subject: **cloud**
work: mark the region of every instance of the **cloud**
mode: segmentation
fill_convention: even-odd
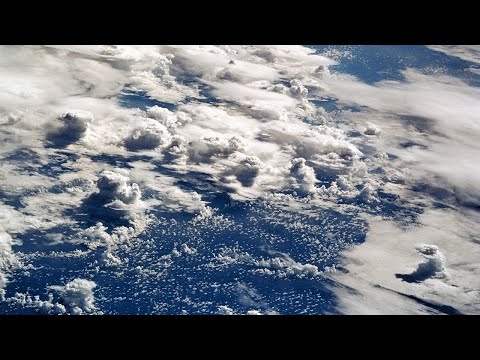
[[[7,233],[0,230],[0,300],[2,300],[4,296],[4,290],[3,290],[7,283],[7,274],[12,270],[21,266],[21,263],[12,250],[13,238]]]
[[[294,158],[292,162],[290,169],[290,174],[292,178],[292,187],[297,190],[301,194],[309,194],[315,190],[315,185],[316,181],[315,173],[313,168],[307,165],[305,159],[301,158]]]
[[[429,48],[436,51],[442,52],[448,55],[457,57],[462,59],[468,61],[476,63],[480,63],[480,45],[430,45]]]
[[[65,146],[81,139],[86,133],[90,125],[94,120],[93,114],[87,111],[75,110],[61,114],[58,118],[61,122],[63,126],[48,134],[47,139],[51,141],[56,146]]]
[[[444,255],[439,250],[438,246],[434,245],[422,244],[418,244],[415,248],[416,251],[426,259],[426,261],[420,263],[417,268],[413,273],[406,275],[397,275],[397,277],[401,278],[406,281],[423,281],[430,277],[442,278],[447,276],[446,265],[446,259]]]
[[[352,119],[360,118],[364,115],[375,116],[377,123],[382,122],[383,136],[382,145],[386,151],[399,157],[415,169],[411,181],[431,184],[454,192],[460,202],[472,206],[480,205],[480,193],[474,185],[480,173],[474,169],[476,161],[475,154],[480,150],[477,139],[480,134],[480,126],[474,116],[480,108],[480,90],[476,87],[468,85],[458,78],[442,75],[426,75],[412,69],[406,69],[403,73],[406,81],[385,81],[369,85],[347,76],[338,76],[326,78],[327,92],[338,98],[341,103],[366,106],[365,113],[350,114]],[[404,146],[400,145],[411,143],[413,139],[420,147]]]
[[[480,266],[477,257],[479,253],[478,244],[474,241],[480,229],[478,225],[478,214],[472,211],[458,212],[446,209],[428,209],[418,218],[418,225],[412,225],[402,229],[393,222],[383,220],[379,217],[364,216],[368,220],[369,228],[365,242],[359,246],[353,247],[343,253],[343,266],[348,272],[337,272],[329,276],[338,283],[331,288],[337,295],[340,312],[350,314],[406,314],[439,313],[443,312],[472,314],[479,312],[478,299],[480,295],[480,283],[477,276]],[[426,258],[418,265],[418,254]],[[448,277],[446,271],[446,258],[448,258]]]
[[[357,158],[361,153],[354,145],[337,133],[324,132],[322,128],[302,123],[298,123],[275,121],[271,121],[263,126],[262,130],[271,137],[272,141],[278,144],[286,147],[290,147],[296,156],[311,160],[323,155],[327,155],[332,153],[339,156],[338,161],[351,161]]]
[[[308,90],[298,79],[294,79],[290,81],[290,88],[289,90],[292,95],[293,96],[299,98],[305,98],[308,94]]]
[[[359,296],[343,293],[340,286],[334,289],[342,312],[426,312],[435,310],[412,299],[412,295],[428,303],[446,304],[462,312],[477,312],[478,294],[478,255],[475,247],[476,215],[464,208],[474,209],[479,203],[478,179],[479,90],[457,78],[405,69],[403,81],[386,81],[370,84],[328,69],[336,63],[303,46],[0,46],[0,159],[2,163],[0,171],[0,288],[5,287],[5,278],[15,275],[17,257],[11,245],[30,246],[29,230],[50,244],[87,244],[89,257],[98,255],[107,275],[128,264],[129,249],[136,237],[149,236],[147,228],[164,217],[189,218],[193,227],[214,225],[226,231],[236,224],[235,214],[223,215],[211,199],[224,192],[235,205],[248,200],[249,212],[266,202],[275,209],[287,207],[293,216],[325,209],[368,221],[370,227],[366,243],[345,253],[345,266],[350,273],[331,273],[331,278],[358,291]],[[304,264],[293,260],[298,254],[271,254],[260,259],[243,251],[240,255],[222,254],[220,260],[252,265],[257,273],[282,277],[318,279],[322,274],[313,259]],[[57,313],[93,312],[93,285],[80,279],[56,288],[64,304],[20,294],[13,302]],[[418,226],[404,230],[374,214],[418,212],[425,208]],[[170,259],[179,254],[202,255],[202,246],[189,246],[167,249]],[[476,48],[444,48],[440,50],[474,61]],[[426,259],[421,264],[413,250],[418,241],[431,244],[418,250]],[[317,99],[338,109],[330,113],[314,106]],[[128,104],[142,109],[124,107],[123,97],[128,93],[133,100]],[[267,309],[251,304],[249,312],[262,311]],[[67,227],[73,234],[63,234]]]
[[[162,108],[158,106],[154,106],[147,109],[147,117],[154,119],[164,126],[169,129],[174,129],[179,126],[183,126],[188,123],[192,121],[185,112],[179,112],[175,113],[165,108]]]
[[[97,187],[99,191],[98,195],[108,203],[120,201],[125,204],[135,204],[141,199],[141,192],[138,184],[134,183],[130,185],[127,183],[129,179],[125,176],[111,171],[106,170],[101,173],[99,178],[97,181]]]
[[[219,158],[224,158],[237,151],[244,151],[244,145],[241,138],[234,136],[228,139],[217,137],[206,137],[189,143],[188,151],[189,159],[192,161],[200,163],[209,163],[215,160],[214,157]]]
[[[293,97],[301,99],[306,98],[308,94],[308,89],[302,84],[300,80],[296,79],[294,79],[289,82],[290,87],[286,87],[285,85],[281,84],[276,84],[267,88],[268,90],[282,94],[287,94]]]
[[[229,307],[225,305],[220,305],[222,306],[218,306],[218,314],[221,315],[233,315],[235,314],[233,310]]]
[[[377,126],[374,124],[369,122],[368,124],[367,122],[367,127],[364,132],[364,134],[369,135],[377,135],[381,133],[381,129]]]
[[[172,160],[180,163],[184,163],[187,161],[188,147],[187,149],[188,144],[187,140],[183,136],[179,135],[173,135],[170,144],[165,148],[165,152],[168,160]]]
[[[50,286],[50,289],[57,291],[59,294],[63,303],[70,313],[74,315],[79,315],[93,313],[96,309],[93,289],[97,286],[95,282],[85,279],[77,278],[62,286]]]
[[[259,269],[260,273],[270,274],[270,275],[274,274],[280,277],[290,277],[292,276],[302,278],[316,277],[322,274],[318,269],[318,267],[312,264],[304,264],[297,262],[284,253],[282,257],[276,257],[268,259],[257,260],[253,262],[259,267],[263,267],[265,269]]]
[[[259,174],[264,165],[258,157],[254,156],[243,156],[229,157],[229,161],[230,160],[237,164],[225,174],[228,175],[233,174],[243,187],[250,187],[253,185],[256,178]]]
[[[134,129],[130,134],[125,140],[124,143],[126,148],[131,151],[137,151],[141,150],[154,149],[162,145],[168,144],[171,137],[167,129],[162,125],[154,121],[148,122],[145,121],[143,125]]]

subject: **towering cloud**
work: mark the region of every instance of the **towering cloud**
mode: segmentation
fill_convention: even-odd
[[[314,169],[306,164],[306,160],[302,158],[296,158],[292,160],[290,168],[291,182],[292,187],[297,190],[301,194],[308,194],[314,191],[315,187],[316,179]]]
[[[51,286],[50,288],[58,292],[63,302],[70,313],[77,315],[92,313],[96,310],[94,294],[93,290],[96,286],[96,283],[92,281],[80,278],[76,278],[63,286]]]
[[[102,172],[97,182],[97,187],[99,191],[99,196],[107,202],[107,203],[120,201],[124,204],[133,204],[139,201],[141,197],[141,192],[138,184],[134,183],[130,185],[128,183],[129,179],[125,176],[118,173],[106,170]]]
[[[420,244],[416,246],[415,250],[427,260],[419,264],[417,268],[410,276],[412,278],[420,281],[432,277],[437,277],[441,278],[446,276],[446,259],[445,257],[436,245]]]
[[[74,110],[63,113],[58,118],[61,123],[61,127],[53,131],[48,134],[48,140],[52,141],[56,145],[67,145],[81,139],[86,133],[90,125],[94,120],[93,114],[91,112],[79,110]]]
[[[233,174],[235,175],[237,179],[242,185],[247,187],[252,186],[257,176],[264,165],[258,157],[254,156],[244,156],[239,159],[238,163],[233,170]]]
[[[147,119],[141,119],[141,124],[132,130],[129,136],[125,139],[124,143],[126,148],[131,151],[154,149],[160,146],[168,144],[171,139],[171,134],[165,126],[155,120]]]

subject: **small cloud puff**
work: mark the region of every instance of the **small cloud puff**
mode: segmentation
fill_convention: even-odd
[[[292,96],[298,98],[305,98],[308,94],[308,89],[299,81],[300,80],[294,79],[290,81],[290,89],[289,89]]]
[[[187,158],[188,148],[188,142],[183,136],[177,135],[173,135],[170,143],[165,150],[165,153],[168,159],[172,160],[176,162],[186,162]]]
[[[375,196],[376,192],[374,185],[370,183],[366,183],[362,189],[360,191],[358,195],[358,199],[362,201],[367,202],[374,200],[377,200],[377,197]]]
[[[369,135],[378,135],[381,133],[381,129],[376,125],[370,122],[367,123],[367,128],[365,129],[364,134]]]

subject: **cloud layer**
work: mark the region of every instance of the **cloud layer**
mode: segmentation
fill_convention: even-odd
[[[128,273],[134,281],[169,278],[179,262],[189,269],[198,257],[204,260],[198,271],[243,264],[245,273],[289,281],[321,282],[324,276],[330,277],[338,313],[413,313],[436,312],[424,303],[445,304],[459,312],[478,313],[478,283],[477,232],[480,174],[478,170],[480,91],[469,81],[439,72],[408,68],[401,70],[402,79],[367,83],[336,70],[344,55],[327,51],[324,56],[304,46],[4,46],[0,47],[0,181],[0,294],[5,303],[63,313],[96,313],[93,293],[102,286],[96,278],[120,278]],[[38,259],[59,256],[69,257],[77,251],[94,282],[72,273],[73,281],[61,286],[44,283],[38,290],[52,289],[61,300],[42,300],[10,285],[8,279],[43,267],[34,265]],[[340,223],[348,218],[351,223],[366,222],[365,244],[345,249],[361,239],[343,240]],[[431,46],[433,50],[465,59],[473,69],[478,60],[478,47]],[[275,310],[257,301],[253,307],[238,309],[224,303],[208,305],[211,312],[257,314]],[[136,253],[159,250],[149,266],[131,265]],[[202,238],[211,232],[225,243],[222,251]],[[277,231],[279,227],[290,237],[285,241]],[[345,291],[345,285],[357,291],[357,297]],[[336,214],[335,220],[325,220],[330,212]],[[349,272],[334,271],[336,265]],[[327,112],[327,102],[336,110]]]

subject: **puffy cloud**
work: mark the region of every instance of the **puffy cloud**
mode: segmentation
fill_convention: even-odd
[[[189,160],[201,163],[204,162],[208,163],[214,161],[213,157],[217,157],[224,158],[237,151],[244,152],[245,147],[241,138],[235,136],[228,139],[217,137],[207,137],[190,142],[188,149]]]
[[[93,313],[96,309],[93,289],[97,286],[95,282],[85,279],[77,278],[62,286],[50,286],[51,289],[57,291],[59,294],[69,312],[75,315],[79,315]]]
[[[411,281],[421,281],[431,277],[442,278],[447,276],[446,265],[446,259],[445,257],[436,245],[422,244],[418,244],[414,249],[427,260],[419,264],[417,268],[413,273],[402,277],[405,279]]]
[[[99,196],[107,202],[115,202],[119,201],[125,204],[135,204],[141,199],[141,192],[138,184],[134,183],[130,185],[128,183],[128,177],[112,171],[107,170],[102,172],[96,184],[99,191]]]
[[[307,97],[308,93],[308,89],[302,84],[300,80],[296,79],[294,79],[289,82],[290,87],[286,87],[285,85],[281,84],[276,84],[267,88],[269,90],[277,93],[290,95],[291,96],[295,98],[302,99]]]
[[[254,262],[255,265],[266,268],[267,269],[260,269],[260,273],[271,274],[275,274],[280,277],[287,277],[291,276],[303,278],[308,277],[315,277],[319,276],[323,273],[318,270],[317,266],[310,264],[304,264],[297,262],[287,255],[283,253],[283,257],[276,257],[268,259],[256,260]]]
[[[289,88],[282,84],[275,84],[275,85],[268,87],[268,90],[279,93],[283,94],[287,94],[289,90]]]
[[[121,263],[121,260],[115,256],[115,252],[118,246],[122,245],[127,245],[133,239],[137,237],[144,232],[149,225],[151,221],[149,218],[136,217],[136,218],[130,219],[130,226],[118,226],[110,229],[101,222],[99,222],[95,225],[80,231],[74,236],[78,239],[90,249],[104,248],[102,256],[106,265],[111,266],[117,265]]]
[[[88,128],[89,124],[91,124],[94,120],[92,113],[85,111],[80,111],[70,111],[63,114],[59,117],[63,122],[65,126],[66,130],[67,130],[73,133],[77,133],[84,134]]]
[[[292,160],[290,170],[290,176],[292,177],[291,186],[301,194],[309,194],[315,190],[315,184],[317,181],[315,174],[314,169],[306,164],[306,160],[302,158],[296,158]]]
[[[91,112],[79,110],[72,110],[74,111],[69,111],[62,114],[58,117],[62,124],[60,128],[48,134],[47,139],[51,141],[56,145],[67,145],[81,139],[86,133],[90,125],[94,120],[93,114]]]
[[[376,190],[373,185],[374,184],[366,183],[360,191],[358,195],[358,198],[363,201],[367,202],[376,199],[375,192],[376,194]]]
[[[190,213],[198,213],[205,209],[205,203],[197,192],[193,191],[184,191],[178,187],[171,185],[161,190],[161,191],[158,195],[161,200],[161,204],[159,204],[159,208],[171,211],[184,211]]]
[[[165,154],[167,154],[167,158],[175,161],[182,162],[186,162],[187,158],[188,150],[188,143],[186,139],[182,136],[178,135],[173,135],[170,143],[165,149]]]
[[[381,133],[381,129],[376,125],[372,123],[367,123],[367,126],[364,132],[364,134],[369,135],[377,135]]]
[[[238,162],[238,164],[232,169],[232,173],[236,176],[237,180],[242,184],[242,186],[248,187],[252,186],[261,169],[262,169],[264,165],[260,159],[256,156],[243,156]]]
[[[119,239],[128,239],[137,235],[145,229],[145,223],[148,218],[145,214],[146,204],[141,199],[142,194],[138,183],[131,183],[129,178],[118,171],[105,170],[100,174],[96,183],[98,192],[94,192],[89,196],[84,199],[81,205],[81,211],[90,213],[89,220],[94,220],[101,223],[108,223],[114,226],[112,234],[112,238]],[[85,237],[91,239],[96,239],[95,233],[99,234],[103,231],[98,232],[88,233],[88,228],[86,233],[82,231],[79,234],[79,238]],[[105,240],[105,237],[110,239],[110,235],[106,234],[98,237],[99,240]],[[122,232],[116,235],[116,230]],[[114,243],[118,241],[110,241]]]
[[[125,146],[128,150],[133,151],[152,149],[154,149],[160,146],[168,144],[171,139],[171,134],[165,126],[155,120],[147,119],[143,119],[140,126],[133,129],[128,137],[124,141]]]
[[[192,121],[192,119],[185,113],[180,111],[180,112],[175,113],[165,108],[157,106],[149,107],[146,112],[148,117],[154,119],[167,128],[173,129],[179,126],[182,126]]]
[[[272,138],[271,140],[282,146],[291,148],[297,157],[302,157],[308,160],[323,155],[328,155],[332,153],[338,156],[338,163],[343,161],[350,162],[358,157],[361,153],[356,146],[340,136],[336,133],[327,133],[320,127],[316,127],[301,123],[297,123],[277,121],[270,121],[262,127],[263,132]]]
[[[308,90],[298,79],[294,79],[290,81],[290,86],[291,86],[289,90],[292,95],[293,96],[299,98],[305,98],[308,94]]]

